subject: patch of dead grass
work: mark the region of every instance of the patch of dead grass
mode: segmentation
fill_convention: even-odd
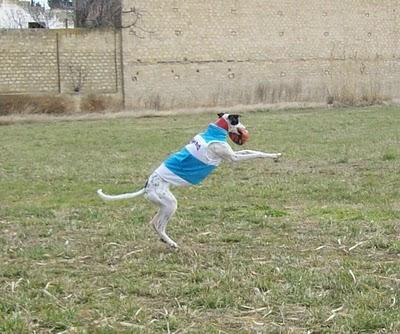
[[[73,109],[72,102],[65,97],[57,95],[37,95],[39,96],[31,95],[2,95],[0,98],[0,116],[9,115],[41,114],[52,115],[57,115],[64,114]]]

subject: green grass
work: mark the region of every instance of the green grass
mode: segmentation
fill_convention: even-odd
[[[252,133],[248,148],[284,153],[282,161],[260,160],[233,165],[224,164],[199,187],[174,189],[179,203],[178,212],[169,226],[169,233],[181,246],[180,251],[171,251],[159,242],[148,223],[155,210],[144,198],[105,204],[94,193],[100,187],[112,194],[140,189],[150,172],[171,152],[176,151],[215,117],[209,114],[146,118],[9,125],[0,127],[0,333],[400,333],[400,269],[400,110],[393,107],[373,107],[358,109],[247,112],[242,119]]]

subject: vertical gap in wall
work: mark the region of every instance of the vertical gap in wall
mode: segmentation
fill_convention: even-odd
[[[124,73],[124,69],[123,48],[123,34],[122,29],[124,28],[118,29],[120,30],[115,29],[115,41],[116,63],[117,69],[116,67],[117,73],[117,78],[119,72],[121,76],[120,79],[120,87],[122,95],[122,107],[124,110],[126,105],[125,100],[125,90]],[[120,70],[118,73],[117,58],[117,32],[119,35],[119,46],[120,60],[119,58],[120,64]]]
[[[61,85],[60,68],[60,63],[59,46],[59,32],[56,32],[56,57],[57,67],[58,85],[58,92],[60,95],[61,91]]]

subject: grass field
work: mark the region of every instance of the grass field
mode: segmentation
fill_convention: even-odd
[[[140,189],[150,172],[170,153],[178,149],[216,117],[211,114],[9,125],[0,127],[0,333],[368,333],[400,333],[400,109],[392,107],[369,108],[289,111],[261,111],[243,114],[242,122],[248,126],[252,137],[247,147],[272,152],[281,152],[285,155],[279,164],[266,160],[223,165],[200,186],[173,191],[179,201],[177,214],[169,226],[169,233],[181,246],[180,251],[171,251],[159,242],[148,223],[155,210],[145,199],[105,204],[94,193],[100,187],[112,194]]]

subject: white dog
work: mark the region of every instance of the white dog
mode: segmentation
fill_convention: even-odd
[[[277,159],[282,155],[279,153],[267,153],[249,150],[233,151],[227,141],[228,136],[237,144],[241,145],[247,141],[249,137],[249,133],[239,120],[239,115],[233,115],[220,113],[217,122],[209,124],[206,131],[197,135],[180,151],[169,156],[150,176],[144,188],[136,192],[112,196],[103,193],[101,189],[97,190],[98,195],[105,201],[109,201],[133,198],[142,195],[158,206],[159,210],[150,222],[161,239],[171,247],[176,248],[178,247],[177,243],[170,238],[166,232],[166,226],[175,212],[177,207],[177,200],[170,191],[170,186],[185,186],[198,184],[203,180],[224,160],[235,162],[248,160],[258,158],[268,158]]]

